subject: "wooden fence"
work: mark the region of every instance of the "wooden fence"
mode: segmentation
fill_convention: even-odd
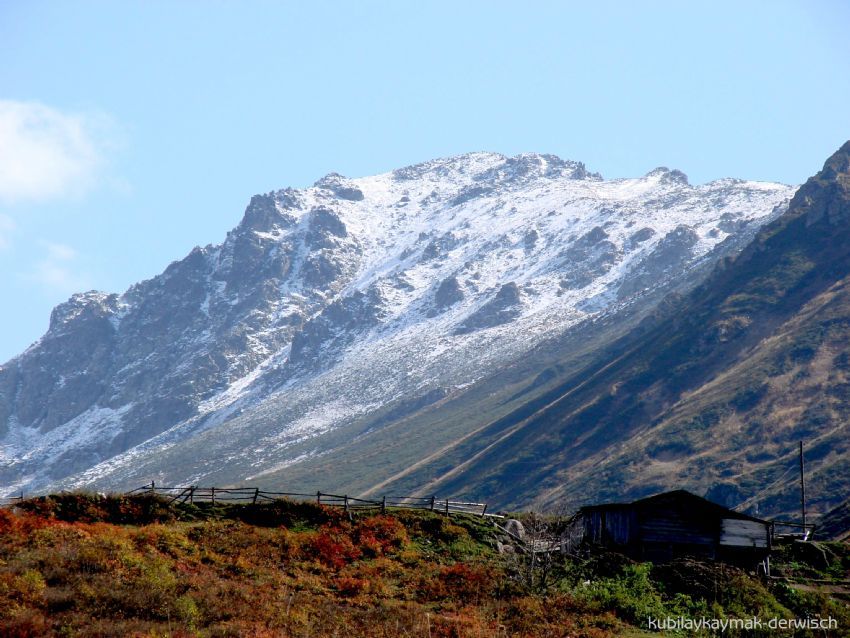
[[[225,488],[192,486],[184,487],[164,487],[151,483],[131,491],[127,494],[155,494],[168,498],[172,502],[188,503],[205,502],[214,504],[219,503],[254,503],[267,502],[285,498],[302,501],[313,501],[320,505],[342,508],[346,511],[368,510],[385,512],[388,508],[425,510],[443,513],[447,515],[458,514],[466,514],[478,516],[487,516],[487,504],[439,499],[435,496],[428,497],[384,496],[379,499],[363,499],[350,496],[320,492],[306,493],[268,491],[253,487],[243,487]]]
[[[771,537],[774,541],[786,538],[795,538],[804,540],[808,540],[812,539],[817,528],[815,524],[805,524],[793,522],[779,521],[771,521]]]
[[[24,500],[24,495],[22,491],[19,496],[5,497],[0,497],[0,507],[11,506],[9,507],[16,505]]]

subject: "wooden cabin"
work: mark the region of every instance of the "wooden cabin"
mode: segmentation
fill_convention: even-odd
[[[636,559],[654,562],[666,562],[678,557],[687,556],[719,561],[769,573],[769,557],[772,539],[772,523],[734,511],[684,490],[675,490],[632,502],[588,506],[581,509],[573,519],[568,534],[572,544],[585,543],[604,546]]]

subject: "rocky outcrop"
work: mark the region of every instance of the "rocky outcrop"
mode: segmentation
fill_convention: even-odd
[[[460,302],[464,299],[464,294],[460,284],[456,276],[450,276],[443,280],[436,289],[434,296],[434,306],[429,311],[428,316],[433,317]]]
[[[516,318],[521,313],[521,297],[519,288],[515,282],[508,282],[500,287],[493,298],[467,317],[465,321],[455,330],[455,335],[466,334],[471,332],[501,325],[509,322]]]
[[[362,201],[364,198],[363,192],[359,189],[353,181],[347,179],[336,173],[330,173],[323,178],[317,181],[314,185],[315,187],[329,191],[334,196],[339,199],[351,201]]]
[[[608,235],[603,228],[596,226],[573,242],[563,253],[563,274],[560,281],[561,287],[567,289],[580,289],[589,285],[592,281],[605,274],[618,262],[622,254],[621,249],[615,244],[607,239]]]
[[[694,249],[700,238],[693,229],[686,225],[679,225],[673,230],[666,234],[650,253],[642,260],[639,266],[631,270],[623,280],[617,292],[619,298],[623,299],[643,290],[656,286],[658,282],[662,282],[670,278],[674,274],[681,271],[685,265],[695,257]],[[641,236],[640,231],[631,237],[635,236],[650,238],[645,233]]]

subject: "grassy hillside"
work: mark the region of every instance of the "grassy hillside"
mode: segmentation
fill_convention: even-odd
[[[597,554],[574,560],[558,555],[543,579],[539,570],[530,578],[527,564],[518,554],[497,554],[490,524],[479,518],[448,518],[427,512],[394,512],[348,518],[342,511],[285,501],[253,506],[170,506],[152,497],[103,498],[81,494],[27,500],[17,511],[0,510],[0,635],[7,637],[92,636],[184,637],[249,636],[415,636],[428,637],[539,636],[644,636],[649,616],[772,617],[831,616],[850,629],[850,612],[839,598],[815,591],[802,593],[780,582],[766,584],[735,568],[684,561],[665,566],[634,563],[616,555]],[[845,544],[829,549],[830,563],[821,567],[834,577],[848,578],[850,554]],[[789,554],[789,569],[802,570],[807,557]]]
[[[754,242],[735,259],[721,263],[707,281],[664,314],[602,352],[595,362],[543,395],[530,410],[525,407],[492,422],[445,458],[443,467],[406,476],[407,485],[487,499],[509,507],[527,504],[530,497],[541,506],[638,497],[676,485],[734,505],[743,502],[762,513],[792,515],[798,498],[792,474],[797,441],[805,439],[811,475],[810,499],[814,510],[824,512],[850,494],[850,363],[850,143],[844,145],[796,194],[787,213],[761,231]]]

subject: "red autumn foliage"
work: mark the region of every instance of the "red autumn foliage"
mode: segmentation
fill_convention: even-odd
[[[367,556],[373,557],[386,554],[398,549],[409,539],[405,528],[397,519],[383,515],[363,519],[357,526],[355,533],[358,543],[363,552]]]
[[[464,563],[456,563],[450,566],[442,568],[438,579],[439,584],[445,593],[446,597],[469,601],[478,601],[483,596],[489,594],[493,584],[493,579],[489,572],[482,568]]]
[[[49,630],[49,626],[46,618],[35,610],[29,609],[23,609],[14,614],[9,620],[3,623],[2,629],[4,638],[40,638],[48,634]]]
[[[349,536],[341,531],[328,527],[323,527],[313,539],[309,546],[311,557],[330,567],[338,569],[359,558],[362,554],[361,550],[354,543]]]
[[[370,585],[369,579],[353,577],[338,577],[334,583],[337,590],[340,594],[346,597],[353,597],[368,592]]]

